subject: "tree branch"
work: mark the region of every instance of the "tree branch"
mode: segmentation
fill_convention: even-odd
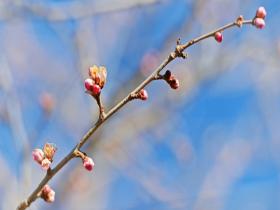
[[[175,50],[169,54],[165,60],[158,66],[153,73],[149,76],[138,86],[133,90],[122,100],[112,108],[106,113],[102,111],[103,118],[97,121],[97,123],[91,128],[88,131],[80,140],[78,144],[69,152],[67,156],[62,159],[53,169],[49,169],[46,174],[42,180],[33,192],[29,195],[27,199],[21,202],[17,208],[19,210],[23,210],[27,208],[38,198],[40,193],[42,189],[62,168],[73,158],[74,158],[81,148],[89,139],[102,124],[125,105],[136,97],[132,97],[153,81],[159,79],[159,75],[162,70],[171,62],[178,57],[186,58],[184,51],[189,47],[201,41],[210,37],[214,37],[216,32],[221,32],[227,29],[234,27],[234,26],[241,27],[241,24],[237,21],[230,23],[210,32],[191,40],[184,44],[180,44],[180,41],[178,40]],[[247,20],[241,22],[244,24],[253,24],[253,20]],[[99,107],[103,107],[100,102]]]

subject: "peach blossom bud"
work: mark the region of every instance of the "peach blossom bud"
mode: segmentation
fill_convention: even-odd
[[[89,171],[91,171],[93,169],[94,165],[94,164],[93,160],[89,157],[86,156],[83,161],[83,165],[85,168],[86,169]]]
[[[221,43],[223,39],[223,36],[221,32],[216,32],[215,35],[215,40],[219,43]]]
[[[259,18],[264,19],[265,18],[267,13],[266,12],[265,8],[261,6],[261,7],[258,8],[256,12],[256,17]]]
[[[99,85],[95,84],[94,83],[92,90],[92,94],[94,95],[98,95],[101,91],[101,89]]]
[[[139,91],[139,98],[142,100],[147,100],[148,98],[148,94],[146,90],[144,89],[143,89]]]
[[[255,18],[254,21],[254,25],[257,27],[255,28],[262,29],[265,27],[265,23],[264,19],[260,18]]]
[[[172,81],[171,79],[170,86],[170,87],[174,89],[178,89],[179,87],[179,80],[177,79],[173,79]]]
[[[46,202],[52,203],[53,201],[54,203],[55,197],[55,191],[51,190],[48,194],[48,196],[46,198]]]
[[[92,80],[93,79],[87,78],[84,83],[85,87],[87,91],[92,91],[94,85],[94,81]]]
[[[44,158],[44,152],[40,149],[34,149],[32,152],[32,156],[35,161],[40,164],[41,164],[41,163]]]
[[[42,160],[41,165],[42,169],[47,170],[50,168],[51,162],[49,159],[46,158]]]
[[[41,194],[41,198],[42,198],[47,202],[51,203],[54,202],[55,198],[55,191],[50,188],[49,185],[45,185],[42,190]]]

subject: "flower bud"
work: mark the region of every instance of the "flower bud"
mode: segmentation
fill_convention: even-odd
[[[83,160],[83,165],[85,168],[86,169],[89,171],[91,171],[93,169],[94,165],[94,164],[93,160],[89,157],[86,156]]]
[[[97,95],[100,94],[101,90],[100,86],[96,84],[94,84],[92,89],[92,93],[93,95]]]
[[[141,100],[147,100],[148,98],[148,94],[146,90],[144,89],[143,89],[139,91],[138,95]]]
[[[42,198],[47,202],[51,203],[54,202],[55,198],[55,191],[50,188],[49,185],[45,185],[42,190],[41,193],[41,198]]]
[[[261,6],[261,7],[258,8],[256,12],[256,17],[259,18],[264,19],[265,18],[267,13],[266,12],[265,8]]]
[[[86,90],[91,92],[93,88],[94,84],[94,81],[92,79],[88,78],[87,78],[84,83]]]
[[[215,40],[219,43],[221,43],[223,39],[223,36],[221,32],[216,32],[215,35]]]
[[[35,161],[40,164],[41,164],[41,163],[44,158],[44,152],[40,149],[34,149],[32,152],[32,156],[34,160]]]
[[[262,29],[265,27],[265,23],[264,19],[260,18],[255,18],[254,21],[254,25],[257,27],[255,28]]]
[[[170,81],[170,87],[174,89],[178,89],[179,87],[179,80],[178,79],[174,79]]]
[[[49,159],[46,158],[42,160],[41,165],[42,169],[47,170],[50,168],[51,162]]]

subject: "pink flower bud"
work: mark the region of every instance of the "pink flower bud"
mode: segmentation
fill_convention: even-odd
[[[92,94],[94,95],[98,95],[101,91],[101,89],[99,85],[95,84],[94,83],[92,90]]]
[[[219,43],[221,43],[223,39],[223,36],[221,32],[216,32],[215,35],[215,40]]]
[[[91,171],[93,169],[94,165],[94,164],[93,160],[89,157],[86,156],[83,161],[83,165],[85,168],[86,169],[89,171]]]
[[[49,159],[46,158],[42,160],[41,165],[42,169],[47,170],[50,168],[51,162]]]
[[[90,78],[87,78],[84,83],[85,87],[87,91],[92,91],[94,85],[94,81]]]
[[[180,84],[179,85],[179,80],[177,79],[173,79],[170,83],[170,87],[174,89],[178,89]]]
[[[258,8],[256,12],[256,17],[259,18],[264,19],[265,18],[267,13],[266,12],[265,8],[261,6],[261,7]]]
[[[42,190],[41,194],[41,198],[42,198],[47,202],[51,203],[54,202],[55,198],[55,191],[50,188],[49,185],[45,185]]]
[[[139,91],[139,98],[142,100],[147,100],[148,98],[148,94],[146,90],[144,89],[143,89]]]
[[[41,164],[41,163],[44,158],[44,152],[40,149],[34,149],[32,152],[32,156],[34,160],[35,161],[40,164]]]
[[[55,198],[55,191],[51,190],[48,194],[48,196],[47,196],[45,201],[50,203],[54,202]]]
[[[265,23],[264,19],[260,18],[255,18],[254,21],[254,25],[257,27],[255,28],[262,29],[265,27]]]

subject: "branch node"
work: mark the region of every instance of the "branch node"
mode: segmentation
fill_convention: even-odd
[[[153,80],[159,80],[164,79],[164,76],[159,73],[158,73],[154,76]]]
[[[80,150],[76,149],[75,149],[73,153],[74,157],[78,158],[85,159],[86,155],[87,156],[85,152],[81,152]]]
[[[179,37],[176,42],[176,47],[174,52],[170,54],[172,55],[171,56],[173,59],[177,57],[180,57],[184,59],[187,58],[187,54],[183,52],[185,50],[186,46],[182,44],[181,45],[181,41]]]
[[[244,20],[243,16],[241,15],[236,19],[235,24],[240,28],[241,28],[243,24]]]

